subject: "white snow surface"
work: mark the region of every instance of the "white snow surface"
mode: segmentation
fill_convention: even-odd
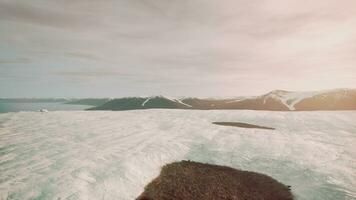
[[[291,185],[292,191],[298,200],[327,200],[356,199],[356,111],[332,112],[278,112],[237,110],[219,111],[173,110],[143,110],[119,112],[111,111],[58,111],[45,113],[27,112],[0,114],[0,199],[107,199],[132,200],[142,192],[145,185],[159,174],[162,165],[184,159],[228,166],[267,174],[287,185]],[[247,129],[214,125],[214,121],[244,122],[277,128],[275,130]]]

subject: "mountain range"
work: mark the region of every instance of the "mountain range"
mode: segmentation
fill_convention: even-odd
[[[281,90],[275,90],[263,95],[247,97],[227,98],[216,99],[210,98],[174,98],[163,96],[139,97],[129,97],[114,99],[108,99],[101,101],[103,104],[91,108],[88,110],[127,110],[150,109],[189,109],[204,110],[227,109],[265,110],[276,111],[302,111],[325,110],[356,110],[356,89],[336,89],[332,90],[317,91],[305,92],[297,92]]]

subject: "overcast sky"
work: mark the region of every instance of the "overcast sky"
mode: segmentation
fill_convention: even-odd
[[[113,97],[145,95],[196,96],[235,96],[260,94],[275,89],[298,90],[313,90],[350,87],[356,88],[356,0],[350,0],[112,0],[0,0],[0,97]]]

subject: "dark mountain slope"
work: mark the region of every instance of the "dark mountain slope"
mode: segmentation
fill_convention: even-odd
[[[91,110],[125,110],[148,109],[160,108],[171,109],[196,109],[201,110],[224,109],[239,109],[258,110],[281,111],[292,111],[315,110],[356,110],[356,90],[350,89],[336,89],[338,90],[333,90],[309,92],[293,92],[281,90],[276,90],[260,96],[223,99],[211,99],[189,98],[177,99],[160,96],[152,97],[132,97],[116,99],[110,101],[100,106],[92,108]]]
[[[138,97],[132,97],[116,99],[110,101],[100,106],[90,109],[91,110],[128,110],[147,109],[159,108],[174,109],[187,109],[190,107],[189,106],[179,102],[179,100],[171,99],[165,97],[159,96],[155,97],[150,97],[146,98]]]
[[[302,111],[321,110],[356,110],[356,91],[354,90],[341,90],[337,91],[331,91],[327,93],[324,93],[318,94],[310,98],[307,98],[302,100],[295,105],[295,109],[298,110]]]

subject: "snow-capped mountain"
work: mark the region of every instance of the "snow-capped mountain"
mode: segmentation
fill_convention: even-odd
[[[144,97],[131,97],[115,99],[111,100],[100,106],[92,108],[91,110],[126,110],[149,109],[157,108],[174,109],[197,109],[201,110],[224,109],[237,109],[260,110],[285,111],[319,110],[356,110],[356,89],[337,89],[333,90],[301,92],[296,92],[281,90],[275,90],[263,95],[251,97],[243,97],[224,99],[212,99],[190,98],[185,98],[179,99],[162,96]]]
[[[91,110],[127,110],[148,109],[158,108],[175,109],[188,109],[192,108],[192,106],[183,102],[179,99],[172,98],[163,96],[153,96],[151,97],[130,97],[115,99],[111,100],[104,104],[100,106],[92,108]]]
[[[259,110],[288,110],[290,111],[295,110],[299,111],[306,110],[356,110],[356,89],[335,89],[333,90],[317,91],[299,92],[295,92],[280,90],[275,90],[263,95],[251,98],[247,98],[242,100],[238,100],[232,103],[236,107],[243,107],[248,109]]]
[[[297,110],[356,110],[356,89],[351,90],[349,89],[341,89],[339,90],[333,90],[325,92],[319,92],[308,98],[305,98],[294,105],[296,111]]]

